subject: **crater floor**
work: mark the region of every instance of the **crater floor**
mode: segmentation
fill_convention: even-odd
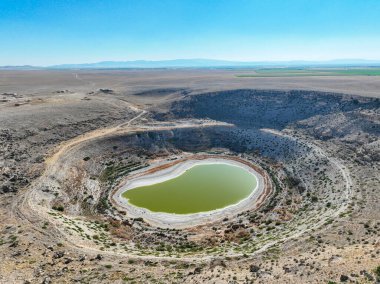
[[[142,172],[132,173],[127,178],[125,183],[116,191],[112,197],[117,206],[127,211],[128,215],[142,218],[150,223],[163,227],[178,228],[189,227],[215,221],[224,218],[228,215],[234,214],[255,208],[269,195],[265,189],[264,178],[254,170],[255,166],[250,166],[247,161],[240,162],[236,158],[231,160],[227,157],[219,156],[205,155],[203,156],[192,156],[167,163],[160,163]],[[191,196],[177,196],[174,207],[178,206],[178,202],[190,210],[195,210],[187,202],[195,202],[197,207],[201,206],[211,208],[210,210],[200,210],[196,212],[185,213],[153,211],[130,203],[124,195],[129,190],[137,188],[154,183],[159,183],[174,178],[183,174],[187,170],[200,165],[224,165],[228,167],[237,167],[237,170],[244,170],[243,174],[240,171],[236,177],[228,177],[229,168],[223,169],[226,176],[223,178],[216,176],[206,177],[199,177],[206,179],[213,178],[225,183],[225,188],[220,189],[221,184],[217,183],[215,188],[211,188],[210,192],[199,192],[202,196],[202,200],[198,201],[197,198],[190,195],[194,192],[183,193]],[[217,206],[209,203],[215,194],[224,194],[219,190],[224,190],[226,195],[232,196],[236,201],[232,202],[223,197],[222,202],[230,202],[226,205],[215,209],[210,206]],[[237,196],[232,192],[241,186],[245,186],[244,191]],[[199,182],[195,185],[201,187],[196,190],[201,191],[209,190],[208,185],[204,186]],[[159,198],[170,198],[167,193],[162,197],[155,197],[156,201],[160,203]],[[244,177],[246,184],[240,185],[239,183]],[[150,191],[157,189],[148,189]],[[144,174],[147,170],[148,174]]]

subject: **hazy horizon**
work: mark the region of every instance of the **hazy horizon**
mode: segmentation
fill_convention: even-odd
[[[327,60],[304,60],[300,59],[284,60],[260,60],[256,61],[244,60],[231,60],[216,58],[172,58],[168,59],[157,60],[143,59],[119,60],[102,60],[94,62],[68,62],[49,65],[32,65],[28,64],[16,65],[0,65],[1,68],[6,66],[13,67],[29,66],[46,68],[51,67],[57,66],[74,65],[93,65],[107,63],[140,63],[151,63],[180,62],[215,62],[220,63],[224,62],[234,64],[238,63],[245,64],[259,64],[261,63],[270,65],[275,64],[282,64],[294,63],[295,65],[304,63],[307,64],[313,63],[318,64],[332,64],[330,65],[338,64],[341,62],[344,64],[349,63],[347,64],[373,63],[380,64],[380,59],[374,59],[352,58],[335,58]]]
[[[46,66],[61,64],[91,63],[104,61],[163,60],[203,58],[233,61],[320,61],[356,58],[367,60],[380,60],[380,39],[378,35],[380,28],[380,2],[375,0],[359,1],[348,0],[344,1],[298,0],[286,1],[249,1],[245,0],[233,1],[182,1],[166,0],[158,2],[145,0],[137,1],[51,1],[23,0],[17,1],[5,0],[0,2],[0,33],[3,44],[0,56],[0,66],[13,65],[23,65]]]

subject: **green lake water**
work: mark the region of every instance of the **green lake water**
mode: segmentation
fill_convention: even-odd
[[[179,176],[169,180],[147,186],[136,187],[123,193],[122,196],[128,199],[130,203],[136,206],[145,208],[155,212],[161,212],[181,214],[185,214],[209,211],[225,207],[237,203],[251,194],[257,183],[256,177],[247,171],[239,167],[225,164],[206,164],[202,165],[197,165],[187,170]]]

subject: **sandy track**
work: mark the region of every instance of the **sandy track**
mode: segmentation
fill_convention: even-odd
[[[196,120],[177,123],[168,123],[153,125],[134,125],[146,113],[143,109],[140,113],[128,121],[114,127],[96,130],[84,134],[60,144],[51,156],[46,159],[45,170],[43,174],[29,186],[24,193],[13,200],[12,205],[12,209],[9,213],[12,218],[16,218],[21,225],[26,228],[37,231],[45,236],[48,242],[51,241],[60,240],[76,250],[78,249],[90,254],[100,253],[109,255],[124,256],[130,256],[130,254],[109,251],[105,252],[89,245],[76,236],[69,236],[60,222],[51,217],[48,213],[50,211],[50,207],[47,203],[41,204],[41,198],[45,196],[47,200],[50,197],[41,191],[44,186],[51,185],[51,179],[61,168],[65,161],[66,154],[85,143],[98,138],[109,136],[148,131],[169,130],[179,128],[210,127],[221,125],[224,126],[231,126],[230,124],[214,121],[202,121]],[[41,229],[41,224],[48,220],[51,225],[48,232]],[[151,259],[151,256],[146,256],[141,259]],[[184,262],[193,258],[183,258]],[[159,257],[162,259],[170,259],[170,257]]]

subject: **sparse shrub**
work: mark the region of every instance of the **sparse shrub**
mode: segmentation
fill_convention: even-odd
[[[49,223],[48,222],[44,222],[44,225],[43,223],[42,229],[47,229]]]
[[[378,266],[374,269],[374,273],[375,273],[377,279],[380,280],[380,265]]]
[[[51,208],[54,210],[62,212],[64,211],[64,206],[62,205],[55,205]]]
[[[109,206],[107,197],[103,197],[101,198],[100,199],[98,205],[97,203],[97,208],[100,213],[104,213],[108,208],[109,210]]]

